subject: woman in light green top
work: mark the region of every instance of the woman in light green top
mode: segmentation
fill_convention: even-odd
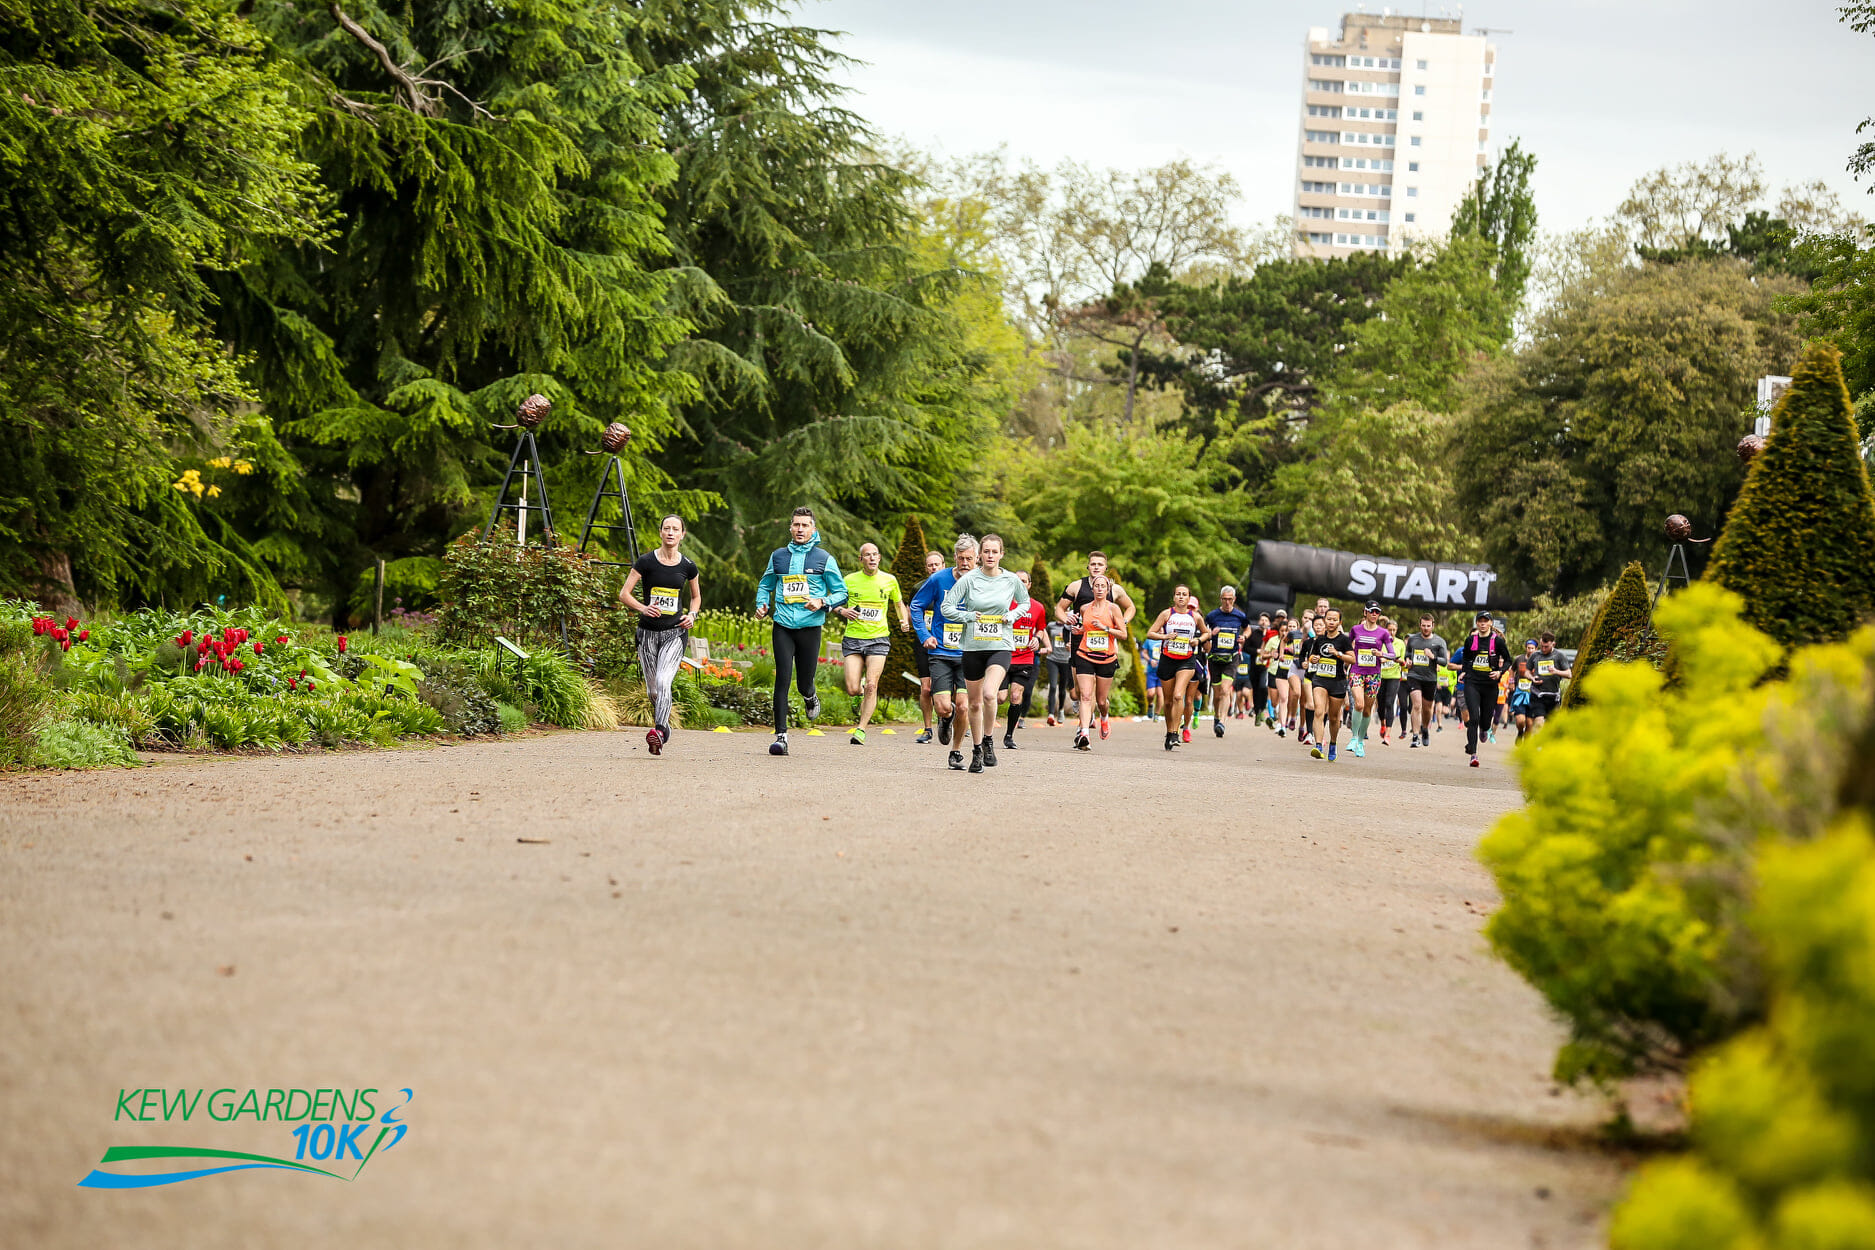
[[[965,734],[975,738],[969,772],[976,773],[995,765],[993,734],[999,690],[1011,664],[1013,651],[1012,614],[1027,607],[1030,595],[1015,574],[1001,569],[1004,544],[1000,537],[992,534],[981,539],[978,566],[958,579],[942,600],[941,613],[946,620],[966,623],[961,652],[967,695]]]

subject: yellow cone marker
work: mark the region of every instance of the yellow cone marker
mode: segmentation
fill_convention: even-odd
[[[895,735],[895,731],[889,728],[883,728],[877,731],[885,735]]]
[[[727,726],[717,726],[713,728],[712,732],[719,733],[730,733],[731,731]]]
[[[824,732],[816,728],[815,728],[808,731],[808,736],[825,736]]]

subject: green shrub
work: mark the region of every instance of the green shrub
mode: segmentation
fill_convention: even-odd
[[[563,655],[551,649],[541,649],[530,654],[527,659],[519,663],[523,693],[541,720],[560,726],[577,727],[584,723],[591,701],[591,692],[582,676]]]
[[[916,514],[907,514],[900,542],[888,569],[898,581],[902,596],[908,604],[925,579],[924,559],[929,547],[921,522]],[[881,694],[888,697],[918,698],[918,683],[906,681],[903,674],[916,672],[915,651],[918,645],[915,631],[908,635],[898,630],[895,621],[890,631],[891,647],[881,681]]]
[[[521,732],[528,727],[527,717],[518,709],[507,702],[498,702],[496,706],[500,723],[500,732],[505,734]]]
[[[1776,641],[1740,621],[1738,597],[1704,582],[1662,602],[1656,623],[1675,648],[1682,680],[1670,691],[1651,664],[1604,663],[1587,676],[1592,701],[1527,741],[1516,754],[1526,806],[1499,819],[1479,848],[1505,899],[1485,929],[1494,951],[1540,990],[1569,1025],[1570,1035],[1555,1064],[1559,1078],[1609,1080],[1644,1070],[1681,1071],[1693,1052],[1750,1025],[1763,1009],[1762,973],[1743,924],[1753,849],[1770,833],[1806,838],[1818,832],[1875,688],[1875,630],[1844,644],[1806,649],[1792,657],[1788,682],[1760,682],[1782,653]]]
[[[51,689],[23,653],[0,653],[0,768],[26,763],[30,758],[34,736],[33,731]]]
[[[635,616],[616,599],[622,573],[567,548],[517,547],[510,542],[481,543],[468,535],[452,544],[445,554],[436,637],[442,644],[480,649],[490,647],[498,634],[535,653],[566,645],[584,668],[602,677],[623,676],[635,661]]]
[[[38,729],[29,758],[30,763],[39,767],[57,769],[77,769],[111,767],[134,767],[139,763],[123,731],[115,727],[68,719],[56,719]]]
[[[501,724],[496,702],[465,665],[428,661],[424,667],[426,675],[418,687],[418,696],[440,714],[446,732],[467,736],[500,732]]]
[[[79,692],[71,701],[71,713],[77,719],[100,725],[114,726],[122,730],[132,745],[141,748],[156,738],[159,728],[151,700],[143,693],[127,692],[114,694],[101,690]]]
[[[1818,342],[1807,350],[1773,415],[1772,434],[1751,467],[1714,549],[1705,577],[1744,596],[1746,619],[1786,646],[1841,639],[1875,611],[1875,503],[1841,371],[1839,351]]]
[[[1652,611],[1652,600],[1642,565],[1636,561],[1629,563],[1590,624],[1572,666],[1573,675],[1564,696],[1563,707],[1575,707],[1583,701],[1584,679],[1593,666],[1613,654],[1624,638],[1630,638],[1648,626]]]

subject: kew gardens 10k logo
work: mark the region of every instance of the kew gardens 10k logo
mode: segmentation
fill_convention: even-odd
[[[377,1089],[177,1089],[140,1088],[119,1090],[114,1121],[252,1123],[281,1127],[291,1139],[291,1156],[177,1145],[111,1146],[79,1186],[103,1189],[135,1189],[169,1185],[228,1172],[252,1170],[284,1170],[348,1181],[355,1180],[372,1157],[397,1145],[409,1130],[401,1115],[415,1096],[408,1087],[387,1098]],[[140,1164],[128,1171],[108,1170],[106,1165]],[[185,1170],[143,1170],[176,1166],[189,1160]]]

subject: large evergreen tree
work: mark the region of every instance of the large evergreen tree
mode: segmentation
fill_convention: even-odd
[[[262,598],[279,593],[257,555],[205,506],[224,488],[212,476],[198,496],[180,473],[178,455],[272,443],[264,424],[243,415],[250,394],[208,327],[212,280],[251,251],[309,239],[317,230],[309,170],[295,153],[305,119],[254,35],[227,5],[207,0],[0,0],[0,197],[5,224],[0,230],[0,317],[7,329],[0,346],[0,590],[72,605],[75,599],[192,601],[212,587]]]
[[[1829,344],[1812,344],[1792,374],[1792,384],[1773,413],[1771,437],[1754,463],[1715,547],[1705,575],[1745,597],[1745,619],[1787,646],[1840,639],[1875,613],[1875,503],[1842,376],[1841,354]]]

